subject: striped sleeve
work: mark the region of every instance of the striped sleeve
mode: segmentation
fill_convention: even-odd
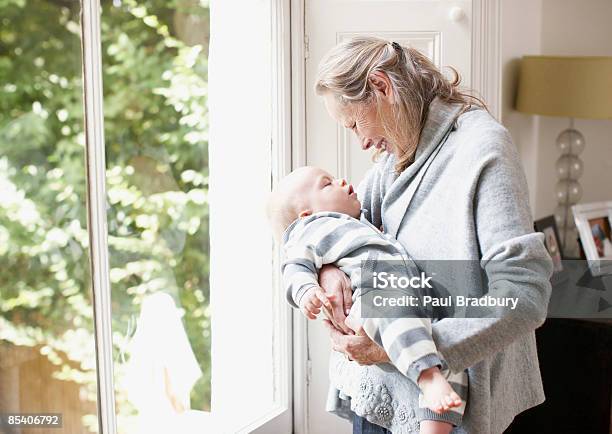
[[[362,246],[367,238],[371,238],[372,229],[357,220],[345,215],[337,213],[327,213],[325,214],[316,214],[303,219],[292,230],[284,245],[285,258],[282,267],[283,286],[286,292],[288,302],[294,307],[298,308],[302,297],[310,289],[318,286],[318,272],[323,265],[334,263]]]
[[[309,266],[299,262],[284,262],[282,269],[282,273],[283,285],[287,296],[287,300],[292,307],[299,308],[300,306],[301,300],[306,293],[312,288],[318,287],[318,277],[317,272],[312,270]]]

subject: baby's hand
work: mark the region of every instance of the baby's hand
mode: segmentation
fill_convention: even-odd
[[[307,293],[302,297],[300,309],[305,316],[310,319],[316,319],[317,315],[320,313],[322,306],[330,311],[331,311],[331,304],[321,287],[316,287],[309,289]]]

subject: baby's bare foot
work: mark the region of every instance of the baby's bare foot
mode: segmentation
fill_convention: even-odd
[[[445,413],[451,408],[458,407],[462,404],[462,400],[452,388],[440,371],[438,367],[433,367],[425,370],[420,374],[418,381],[418,385],[422,391],[425,405],[433,411],[437,413]]]

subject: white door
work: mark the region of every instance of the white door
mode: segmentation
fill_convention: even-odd
[[[305,38],[307,45],[305,66],[306,96],[306,164],[323,167],[331,173],[346,178],[356,186],[372,163],[370,153],[361,150],[351,132],[337,125],[327,114],[322,100],[314,94],[313,87],[318,64],[325,53],[337,43],[354,35],[368,34],[381,36],[405,45],[410,45],[424,52],[440,67],[451,65],[461,73],[463,86],[470,87],[472,79],[471,30],[472,0],[305,0]],[[339,433],[349,433],[351,429],[349,424],[324,411],[328,385],[328,372],[327,365],[330,347],[328,336],[320,323],[308,321],[308,342],[311,361],[311,377],[309,383],[309,430],[310,434]]]

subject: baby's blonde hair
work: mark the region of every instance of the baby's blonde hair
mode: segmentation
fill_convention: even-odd
[[[297,218],[297,211],[290,196],[284,192],[273,190],[269,195],[266,206],[266,213],[272,229],[273,236],[278,243],[282,242],[282,235],[291,222]]]
[[[312,169],[309,167],[302,167],[295,170],[283,178],[279,182],[273,189],[268,198],[266,205],[266,213],[271,226],[274,238],[278,243],[282,242],[282,235],[289,225],[299,216],[301,203],[298,197],[293,194],[290,187],[290,180],[297,176],[305,170]]]

